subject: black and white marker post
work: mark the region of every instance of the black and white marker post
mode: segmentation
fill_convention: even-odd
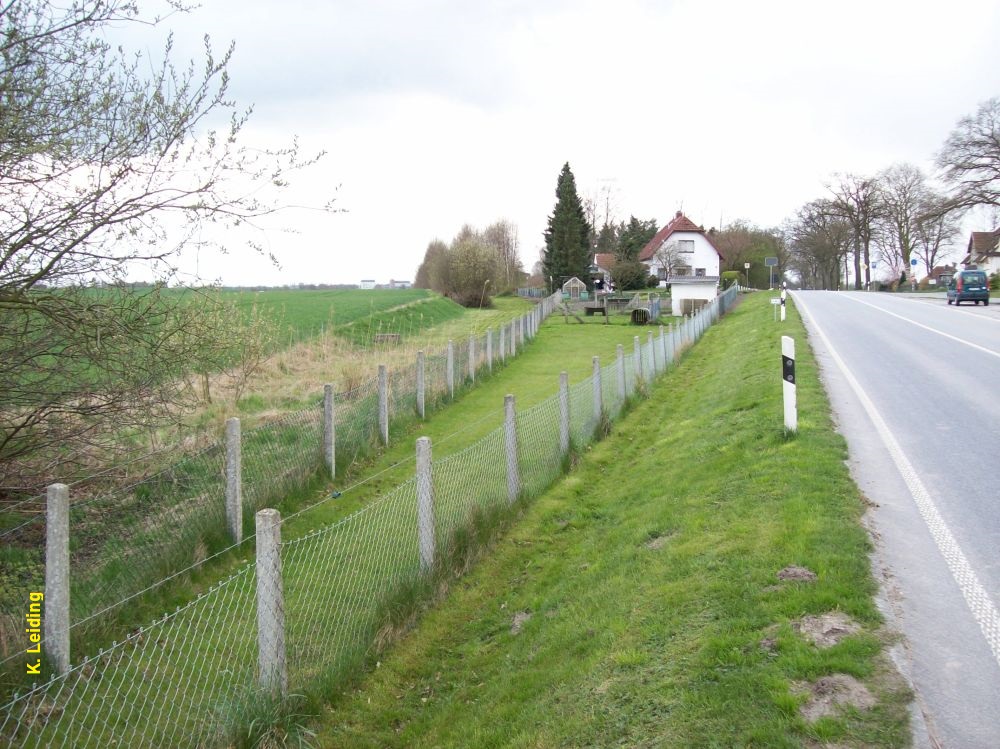
[[[793,338],[786,336],[782,336],[782,369],[784,412],[784,423],[786,431],[797,432],[797,409],[795,375],[795,347]]]
[[[786,308],[787,288],[785,284],[783,284],[780,294],[780,318],[781,322],[784,322],[786,318]]]

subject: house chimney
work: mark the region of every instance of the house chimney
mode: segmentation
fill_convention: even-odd
[[[675,218],[679,218],[683,215],[682,211],[678,210],[675,215]]]

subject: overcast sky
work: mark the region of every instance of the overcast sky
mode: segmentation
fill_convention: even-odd
[[[931,171],[933,158],[957,120],[1000,92],[1000,4],[993,0],[951,0],[947,3],[840,0],[835,3],[724,0],[579,2],[548,0],[393,2],[389,1],[203,0],[203,8],[169,22],[185,51],[207,32],[218,49],[235,40],[231,91],[239,102],[255,106],[249,134],[254,141],[281,146],[297,134],[306,151],[326,150],[326,156],[302,178],[290,198],[317,204],[335,193],[341,214],[288,211],[278,223],[296,227],[297,236],[270,229],[263,240],[281,261],[281,269],[244,253],[188,259],[186,269],[229,284],[356,283],[363,278],[412,280],[429,240],[450,240],[466,222],[481,227],[502,217],[518,225],[522,260],[528,270],[538,258],[560,168],[569,161],[582,196],[610,188],[617,217],[655,218],[661,226],[678,209],[707,228],[743,218],[763,226],[778,225],[806,201],[822,196],[833,172],[872,173],[903,160]]]

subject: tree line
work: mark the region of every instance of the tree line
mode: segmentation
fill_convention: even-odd
[[[432,240],[428,245],[414,281],[414,287],[434,290],[464,306],[480,308],[490,306],[493,295],[513,291],[524,279],[523,266],[518,253],[518,234],[516,226],[509,220],[499,219],[481,231],[466,223],[449,245],[439,239]]]
[[[939,186],[917,166],[905,163],[892,165],[874,174],[836,174],[827,186],[827,194],[804,204],[786,224],[783,231],[789,248],[789,267],[806,286],[831,289],[840,287],[841,280],[853,275],[853,289],[868,288],[875,277],[888,278],[892,284],[915,280],[913,260],[924,263],[929,273],[942,262],[960,231],[965,212],[977,207],[1000,208],[1000,97],[983,102],[974,114],[961,118],[935,157]]]

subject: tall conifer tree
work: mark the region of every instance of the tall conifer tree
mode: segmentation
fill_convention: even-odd
[[[590,285],[589,267],[591,263],[589,238],[590,230],[581,200],[577,192],[575,178],[567,162],[559,175],[556,192],[557,201],[545,232],[545,248],[542,260],[543,272],[547,277],[551,277],[553,286],[557,287],[569,277],[575,276]]]

